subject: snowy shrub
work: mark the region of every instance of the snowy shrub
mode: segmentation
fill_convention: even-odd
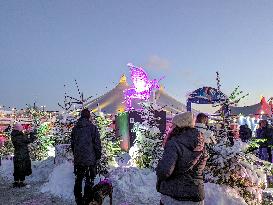
[[[133,146],[129,152],[133,160],[137,167],[142,168],[146,168],[155,169],[157,165],[163,154],[164,149],[163,148],[163,136],[160,131],[158,127],[157,120],[155,116],[156,111],[153,105],[147,102],[148,103],[143,103],[143,109],[141,112],[141,119],[144,121],[141,123],[135,123],[132,131],[136,133],[136,138]]]
[[[52,134],[54,137],[54,145],[63,144],[70,144],[71,136],[71,132],[77,120],[77,116],[71,116],[68,114],[63,114],[58,117],[54,123],[54,126],[52,130]]]
[[[102,155],[99,165],[98,163],[98,168],[99,172],[103,174],[108,172],[110,164],[115,161],[115,157],[121,152],[120,146],[120,142],[117,139],[115,135],[115,131],[109,126],[112,124],[112,120],[106,116],[102,113],[101,113],[95,118],[95,122],[98,128],[100,135],[101,142],[102,146]]]
[[[30,155],[31,159],[36,160],[42,160],[47,158],[48,156],[48,152],[51,146],[52,147],[54,143],[54,137],[51,133],[52,127],[53,126],[49,123],[46,122],[41,124],[40,125],[37,130],[37,138],[33,143],[29,145]]]
[[[247,149],[246,144],[240,141],[236,141],[233,147],[229,146],[224,142],[219,143],[213,147],[210,151],[210,157],[207,163],[205,174],[206,181],[213,183],[221,184],[225,184],[232,187],[236,188],[239,192],[245,199],[248,204],[261,204],[262,194],[262,190],[267,187],[267,175],[271,175],[272,165],[265,161],[260,160],[254,155],[249,153],[247,154],[243,151]]]
[[[2,156],[6,156],[13,155],[14,151],[13,145],[11,141],[11,138],[10,133],[4,133],[6,134],[1,134],[1,135],[3,139],[2,145],[4,146],[0,146],[0,157]]]

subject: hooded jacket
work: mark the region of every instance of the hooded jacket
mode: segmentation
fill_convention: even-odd
[[[205,150],[204,141],[204,137],[197,129],[191,128],[184,131],[177,136],[172,137],[167,143],[165,147],[163,156],[157,167],[156,172],[158,179],[158,190],[161,194],[169,196],[177,200],[182,201],[193,201],[198,202],[204,200],[203,170],[205,166],[208,156]]]
[[[32,173],[31,166],[31,162],[28,148],[28,144],[32,143],[36,138],[35,135],[35,133],[30,133],[30,137],[22,132],[23,131],[14,130],[11,133],[11,138],[14,148],[14,176],[28,176]]]
[[[97,127],[91,123],[88,119],[84,118],[80,118],[73,129],[72,128],[71,137],[71,146],[74,157],[74,164],[76,165],[87,166],[94,166],[96,163],[101,157],[101,145],[100,136]]]
[[[257,139],[263,139],[266,141],[264,142],[260,142],[259,145],[260,143],[260,148],[266,148],[270,145],[273,145],[273,128],[272,128],[268,126],[262,128],[260,128],[256,130],[256,135]]]
[[[32,134],[31,132],[30,136],[29,136],[25,134],[22,131],[14,130],[11,133],[11,138],[14,148],[14,157],[19,160],[21,160],[30,159],[28,147],[28,144],[32,143],[36,138],[33,132]]]

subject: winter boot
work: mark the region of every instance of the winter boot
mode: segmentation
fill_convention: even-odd
[[[27,185],[24,181],[20,181],[19,179],[19,187],[25,187]]]

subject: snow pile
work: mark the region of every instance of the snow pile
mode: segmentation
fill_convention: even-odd
[[[113,195],[114,197],[114,204],[123,204],[121,203],[128,204],[158,204],[160,198],[160,194],[155,190],[156,184],[156,177],[155,173],[150,171],[151,170],[145,169],[142,170],[132,167],[128,168],[118,168],[114,170],[110,173],[110,178],[112,182],[114,189]]]
[[[118,205],[124,204],[129,205],[139,204],[146,205],[155,205],[159,204],[160,194],[156,190],[156,174],[148,169],[140,169],[132,167],[124,168],[119,167],[115,169],[110,172],[110,179],[113,185],[113,204]],[[43,185],[41,189],[42,192],[48,192],[52,194],[63,198],[69,200],[74,200],[73,190],[74,184],[73,165],[68,162],[62,164],[55,167],[49,178],[49,182]],[[216,205],[220,204],[225,205],[246,205],[243,198],[241,198],[236,190],[228,187],[214,184],[210,183],[205,183],[205,189],[206,195],[205,204]],[[109,200],[107,197],[103,204],[109,204]],[[95,183],[97,183],[99,179],[97,176]]]
[[[54,164],[54,158],[48,158],[48,159],[41,161],[33,161],[32,164],[32,174],[33,175],[29,176],[29,181],[36,182],[44,182],[48,180],[50,173],[52,173],[53,170],[55,165]]]
[[[247,205],[243,198],[241,198],[238,192],[234,189],[227,186],[221,185],[221,186],[216,184],[210,183],[205,183],[205,204],[214,205],[220,205],[218,204],[225,205],[230,205],[228,204],[237,205]]]
[[[1,161],[0,172],[0,176],[5,180],[13,180],[13,161],[11,160],[3,160]]]
[[[53,171],[54,165],[54,159],[52,158],[48,158],[47,160],[39,161],[33,161],[32,164],[32,175],[26,177],[26,181],[37,182],[43,182],[48,180],[49,174]],[[13,161],[11,160],[2,160],[2,164],[0,167],[0,175],[4,180],[11,181],[13,180]]]
[[[73,192],[74,180],[73,168],[73,164],[68,162],[59,165],[55,167],[53,171],[50,175],[49,177],[49,181],[42,186],[41,191],[42,193],[49,192],[53,194],[54,195],[61,197],[65,199],[73,200],[74,198]]]

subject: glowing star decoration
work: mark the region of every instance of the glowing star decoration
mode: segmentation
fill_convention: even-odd
[[[147,73],[145,72],[143,68],[134,66],[134,65],[130,63],[126,65],[130,68],[131,74],[131,79],[133,83],[133,85],[128,89],[124,91],[124,97],[126,102],[126,106],[128,110],[132,110],[132,99],[148,100],[150,97],[153,90],[154,89],[158,89],[160,88],[159,81],[162,79],[158,80],[154,79],[155,80],[149,80],[148,77]]]

